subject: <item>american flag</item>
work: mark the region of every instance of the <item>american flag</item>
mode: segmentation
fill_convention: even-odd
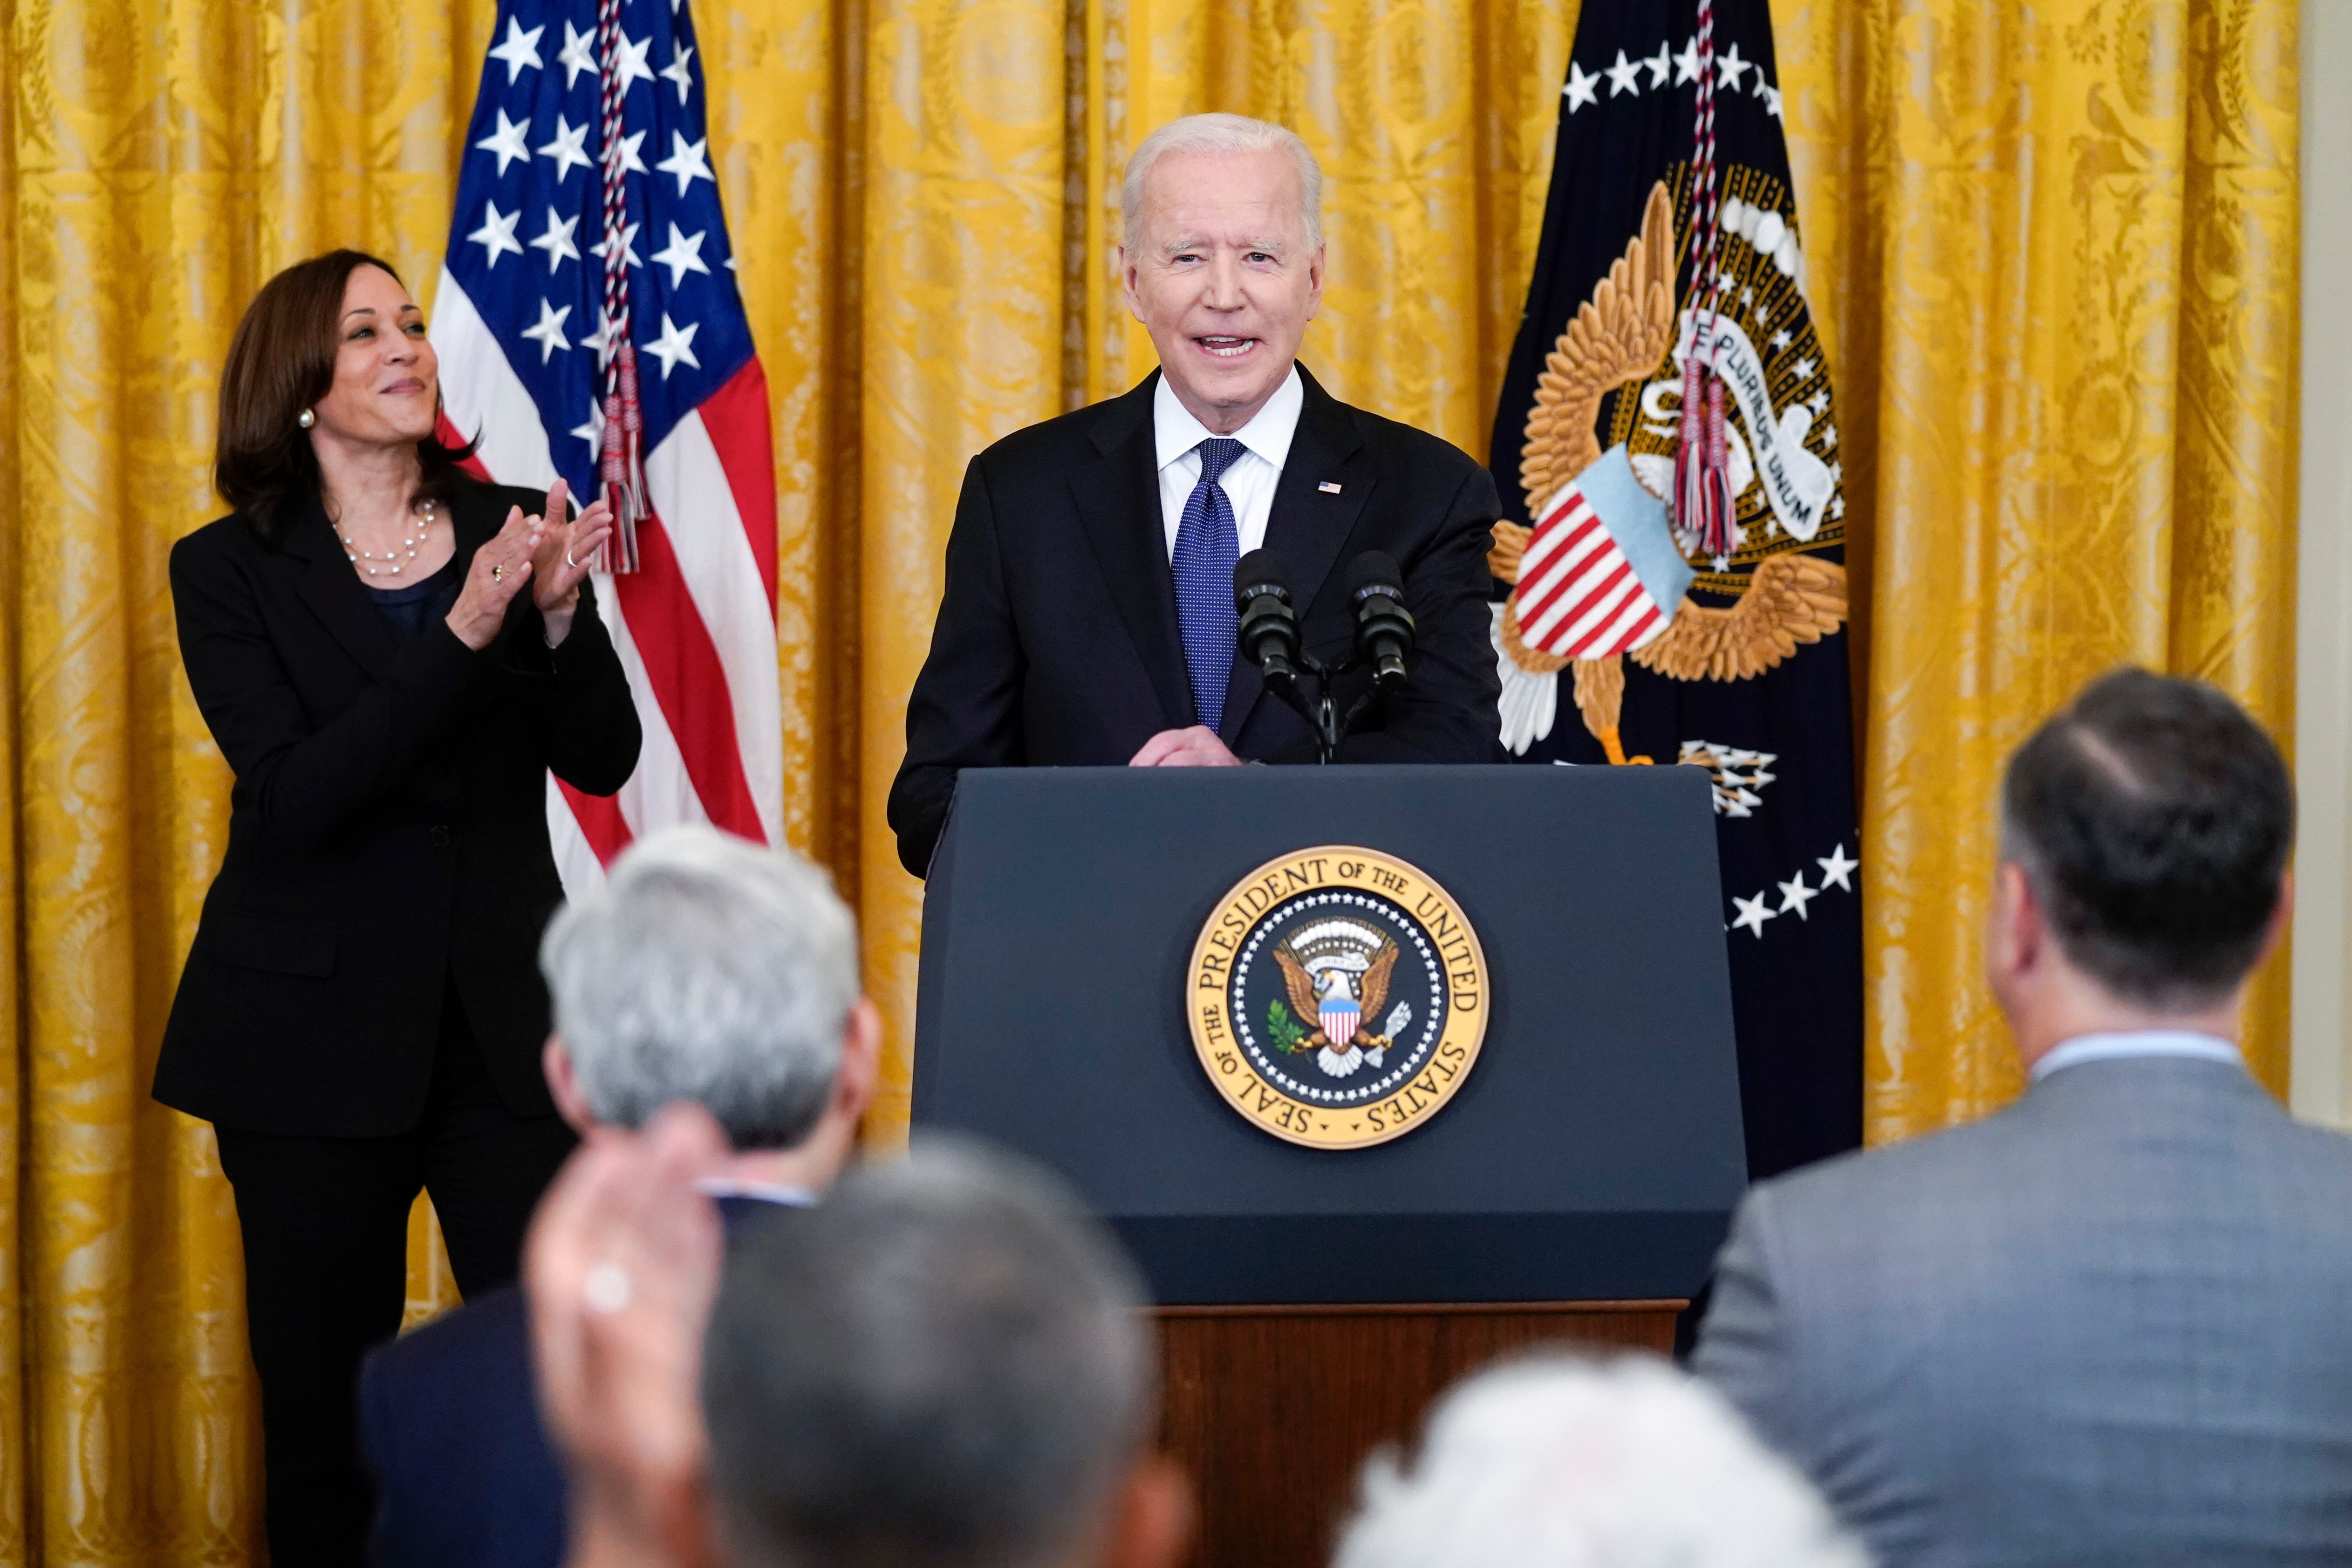
[[[548,812],[565,887],[578,892],[635,837],[677,821],[705,821],[759,842],[782,842],[782,742],[775,620],[777,577],[774,482],[765,379],[752,345],[710,158],[704,82],[685,0],[505,0],[499,12],[471,121],[430,335],[439,355],[446,436],[479,440],[477,464],[494,481],[542,489],[560,474],[577,498],[597,495],[601,479],[641,479],[646,515],[635,524],[635,569],[596,574],[597,603],[627,671],[646,731],[637,772],[614,800],[584,797],[550,777]],[[634,370],[634,401],[624,399],[623,369]],[[621,413],[606,450],[606,409]]]

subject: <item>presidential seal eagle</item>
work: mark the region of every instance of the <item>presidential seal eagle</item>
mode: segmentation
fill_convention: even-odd
[[[1297,1048],[1316,1050],[1318,1065],[1334,1077],[1348,1077],[1368,1061],[1376,1068],[1382,1064],[1385,1049],[1411,1019],[1411,1007],[1402,1004],[1391,1011],[1381,1034],[1370,1033],[1370,1024],[1388,999],[1391,972],[1400,953],[1395,941],[1383,941],[1358,976],[1338,964],[1325,968],[1319,978],[1286,947],[1275,948],[1291,1008],[1313,1026]]]

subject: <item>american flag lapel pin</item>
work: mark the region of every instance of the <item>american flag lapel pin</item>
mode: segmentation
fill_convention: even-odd
[[[1340,483],[1329,480],[1323,480],[1318,486],[1319,492],[1336,495],[1341,493],[1342,488]]]

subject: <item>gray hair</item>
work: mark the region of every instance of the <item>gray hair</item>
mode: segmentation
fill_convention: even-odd
[[[855,1170],[816,1207],[776,1215],[731,1253],[706,1335],[703,1391],[717,1510],[734,1561],[747,1568],[1047,1568],[1072,1552],[1142,1452],[1155,1390],[1155,1363],[1139,1278],[1108,1235],[1055,1179],[1027,1164],[956,1140],[921,1139],[906,1160]]]
[[[1651,1357],[1593,1360],[1554,1354],[1515,1363],[1475,1375],[1447,1394],[1432,1415],[1418,1460],[1408,1476],[1388,1454],[1373,1456],[1363,1475],[1361,1509],[1346,1531],[1333,1568],[1867,1568],[1868,1557],[1838,1526],[1811,1485],[1790,1464],[1764,1448],[1719,1394]]]
[[[1301,186],[1300,223],[1310,250],[1323,244],[1321,216],[1322,174],[1318,162],[1302,139],[1284,126],[1230,113],[1204,113],[1184,117],[1158,128],[1139,143],[1129,160],[1122,183],[1123,236],[1131,248],[1140,235],[1146,176],[1158,159],[1171,153],[1213,155],[1276,151],[1288,154],[1296,165]]]
[[[791,1148],[810,1135],[839,1074],[845,1029],[860,992],[855,921],[822,870],[788,850],[771,851],[703,826],[666,828],[636,843],[615,862],[604,885],[558,913],[541,942],[541,963],[551,994],[553,1016],[591,1111],[601,1122],[634,1128],[671,1101],[691,1099],[710,1110],[738,1148]]]

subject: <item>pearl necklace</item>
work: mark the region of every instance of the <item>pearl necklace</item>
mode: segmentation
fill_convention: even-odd
[[[435,519],[436,503],[428,498],[420,503],[421,517],[415,520],[414,534],[404,538],[400,544],[405,554],[394,551],[380,555],[354,548],[338,522],[333,525],[339,541],[344,544],[347,557],[369,576],[378,575],[378,566],[373,563],[383,563],[388,575],[398,576],[414,562],[430,533]]]

